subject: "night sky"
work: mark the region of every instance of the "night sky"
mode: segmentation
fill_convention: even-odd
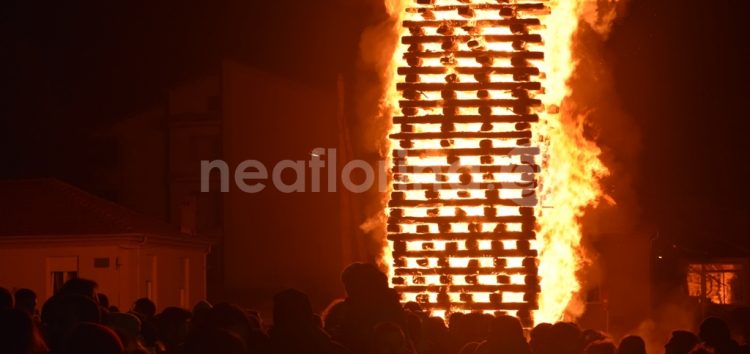
[[[86,146],[84,136],[161,101],[169,87],[211,71],[222,58],[236,58],[247,64],[321,88],[333,90],[337,73],[354,71],[360,31],[383,17],[383,7],[371,0],[271,1],[166,1],[4,1],[0,6],[0,59],[2,63],[0,117],[0,178],[55,176],[75,183],[85,175]],[[654,226],[663,237],[685,240],[685,245],[702,240],[717,240],[728,247],[749,247],[750,175],[748,125],[750,88],[747,19],[750,3],[743,1],[630,0],[628,12],[614,27],[604,52],[612,70],[617,98],[639,131],[641,150],[636,163],[629,167],[635,174],[634,188],[641,223]]]

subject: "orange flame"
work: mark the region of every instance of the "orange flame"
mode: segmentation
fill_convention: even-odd
[[[598,180],[609,172],[599,159],[600,151],[597,145],[583,136],[584,116],[574,114],[566,101],[573,89],[567,84],[577,65],[573,58],[572,47],[573,37],[583,16],[586,0],[554,0],[549,3],[552,12],[544,19],[546,26],[543,36],[545,40],[545,59],[542,65],[546,76],[543,101],[548,108],[541,116],[543,123],[536,126],[538,135],[544,138],[543,155],[544,162],[540,178],[542,203],[538,221],[539,226],[538,239],[540,246],[540,272],[541,282],[540,307],[535,316],[536,322],[554,322],[564,319],[566,312],[572,316],[580,315],[581,310],[574,308],[572,301],[580,286],[575,274],[586,263],[581,248],[581,227],[579,219],[587,206],[594,204],[603,196]]]
[[[539,297],[539,308],[534,314],[535,323],[561,321],[567,313],[573,316],[578,312],[573,307],[574,295],[581,289],[576,274],[586,261],[581,248],[581,227],[579,219],[587,206],[595,204],[603,195],[598,181],[609,172],[599,159],[600,149],[583,135],[584,116],[574,114],[566,100],[573,92],[568,82],[576,67],[572,51],[572,41],[584,11],[586,0],[550,0],[544,2],[548,7],[546,12],[540,15],[542,26],[539,32],[544,40],[539,49],[544,52],[544,60],[536,63],[542,73],[543,92],[535,97],[542,100],[545,109],[539,113],[540,122],[533,125],[532,131],[541,149],[541,173],[537,176],[540,183],[537,191],[541,206],[536,208],[537,222],[537,239],[532,248],[539,250],[539,272],[541,291]],[[392,61],[385,105],[392,111],[392,116],[397,115],[401,94],[395,87],[399,77],[396,69],[407,65],[404,58],[407,46],[399,42]],[[415,13],[409,13],[406,8],[414,5],[413,0],[385,0],[395,20],[399,37],[408,36],[408,30],[401,27],[402,21],[414,19]],[[388,242],[382,262],[390,269],[389,279],[394,279],[392,250],[394,242]],[[523,293],[507,292],[501,293],[503,302],[523,303]],[[437,160],[426,155],[409,160],[411,165],[435,165]],[[485,43],[487,49],[498,51],[513,50],[509,42]],[[411,182],[436,183],[432,174],[413,174]],[[421,217],[425,208],[403,207],[403,215]],[[477,139],[455,139],[455,147],[475,147]],[[484,208],[480,207],[463,207],[462,212],[469,216],[482,215]],[[508,92],[490,91],[491,99],[513,99]],[[443,82],[443,75],[424,75],[421,82]],[[438,215],[456,215],[456,208],[438,207]],[[498,215],[516,216],[519,210],[498,208]],[[433,127],[426,124],[414,124],[417,132],[432,132]],[[442,282],[435,276],[426,276],[420,281],[430,285]],[[496,279],[479,276],[478,284],[496,285]],[[450,266],[465,267],[466,259],[453,257]],[[497,173],[493,178],[502,181],[514,182],[515,177]],[[455,124],[458,131],[476,131],[476,126]],[[440,149],[440,145],[435,145],[422,141],[419,149]],[[487,34],[505,34],[502,28],[484,28]],[[464,58],[458,58],[458,66],[478,66]],[[515,276],[510,279],[510,284],[523,285],[524,278]],[[433,93],[423,93],[427,100],[441,100],[439,91],[435,97]],[[467,3],[459,0],[434,0],[450,5]],[[475,292],[473,296],[484,301],[489,294]],[[502,197],[513,198],[512,191],[500,190]],[[494,4],[498,2],[486,0],[474,0],[470,3]],[[450,301],[458,301],[461,294],[449,293]],[[401,133],[401,128],[394,124],[389,134]],[[445,243],[436,242],[431,247],[445,250]],[[406,300],[414,300],[420,293],[407,293]],[[434,302],[436,293],[424,294],[430,302]],[[467,232],[464,225],[456,225],[458,232]],[[509,266],[518,263],[518,259],[508,258]],[[436,310],[433,315],[444,316],[445,312]],[[413,242],[406,247],[418,247],[422,244]],[[449,17],[441,18],[439,13],[437,20],[455,20]],[[519,231],[512,224],[508,231]],[[495,224],[485,224],[485,228],[493,228]],[[439,232],[431,226],[430,233]],[[405,232],[415,232],[410,226]],[[518,0],[519,3],[536,1]],[[460,281],[451,285],[464,285]]]

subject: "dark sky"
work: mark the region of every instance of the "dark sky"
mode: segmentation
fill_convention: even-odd
[[[353,70],[360,30],[381,14],[374,1],[340,0],[304,1],[261,1],[249,0],[197,1],[34,1],[4,1],[0,6],[0,61],[2,67],[0,109],[0,177],[73,176],[68,159],[86,149],[75,142],[96,128],[102,127],[161,100],[169,86],[211,70],[221,57],[234,57],[261,68],[320,87],[333,87],[336,73]],[[666,234],[689,234],[702,239],[716,238],[747,244],[750,186],[748,122],[750,118],[747,25],[748,2],[724,0],[705,2],[678,0],[631,0],[628,15],[615,26],[607,48],[620,101],[640,130],[643,146],[638,165],[635,187],[644,223],[654,224]]]
[[[78,1],[64,2],[11,0],[0,5],[0,62],[2,66],[2,97],[0,131],[0,159],[4,161],[0,176],[71,175],[66,169],[65,159],[82,149],[71,142],[132,113],[145,109],[164,99],[167,89],[183,81],[216,70],[220,58],[234,57],[251,65],[321,87],[334,87],[337,72],[353,67],[360,29],[377,10],[370,0],[275,1],[235,0],[200,1],[151,0]]]
[[[638,124],[643,141],[636,188],[644,219],[657,225],[662,233],[671,238],[707,240],[709,244],[748,245],[750,240],[749,215],[750,147],[747,98],[750,93],[750,41],[747,36],[745,15],[750,7],[749,2],[725,0],[706,2],[689,1],[635,0],[630,3],[629,14],[614,30],[608,44],[619,97],[625,110]]]

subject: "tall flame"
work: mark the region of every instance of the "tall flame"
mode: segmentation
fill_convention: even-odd
[[[541,65],[547,77],[544,82],[545,92],[542,99],[547,108],[541,115],[543,123],[536,126],[538,135],[544,138],[542,149],[544,162],[540,176],[542,204],[538,220],[539,227],[538,238],[541,247],[539,272],[541,279],[540,307],[535,317],[536,322],[553,322],[565,319],[566,312],[573,316],[580,313],[580,309],[573,308],[572,300],[581,287],[575,275],[586,260],[581,248],[581,227],[579,219],[587,206],[595,204],[603,194],[598,180],[609,172],[599,159],[600,149],[583,135],[585,116],[574,113],[569,100],[572,90],[568,83],[576,68],[572,47],[574,36],[585,10],[586,0],[553,0],[548,3],[552,11],[546,18],[543,36],[545,40],[545,60]]]
[[[600,149],[583,135],[585,116],[576,114],[569,99],[573,90],[568,83],[576,68],[572,47],[574,36],[589,0],[544,0],[547,10],[540,15],[542,26],[538,31],[544,41],[539,45],[545,60],[535,63],[540,69],[543,90],[534,97],[541,100],[544,108],[539,110],[539,123],[533,124],[531,129],[541,152],[541,172],[537,175],[538,181],[537,193],[540,201],[536,211],[536,244],[531,247],[538,250],[540,287],[538,309],[534,314],[534,322],[553,322],[564,319],[566,314],[575,314],[571,304],[580,287],[576,274],[586,261],[581,248],[581,228],[580,219],[586,207],[595,204],[603,195],[598,180],[609,172],[599,159]],[[398,67],[406,66],[404,56],[407,46],[399,41],[391,65],[386,104],[392,111],[392,116],[396,116],[402,95],[397,89]],[[414,0],[385,0],[396,21],[400,38],[409,35],[409,29],[401,27],[403,20],[412,15],[406,9],[414,4]],[[394,279],[392,250],[394,242],[389,242],[382,261],[391,271],[389,279]],[[459,4],[498,4],[496,0],[435,0]],[[503,302],[521,303],[525,301],[521,293],[502,294]],[[413,174],[411,182],[435,184],[434,176]],[[499,51],[513,50],[509,43],[485,43],[488,49]],[[422,209],[405,207],[398,211],[407,216],[421,217]],[[455,139],[455,148],[472,147],[479,140]],[[470,216],[482,216],[483,207],[467,207],[460,210]],[[500,100],[514,98],[507,93],[491,91],[490,98]],[[436,214],[455,216],[458,211],[448,207],[439,207]],[[498,208],[498,216],[516,215],[517,211]],[[441,100],[439,94],[421,93],[429,100]],[[524,285],[524,278],[511,277],[511,284]],[[434,146],[422,141],[421,149],[439,149],[440,145]],[[484,29],[490,34],[506,34],[499,28]],[[434,165],[436,160],[421,156],[421,163]],[[426,277],[426,284],[441,284],[442,280]],[[403,133],[395,123],[390,133],[394,136]],[[479,284],[497,284],[494,279],[479,279]],[[458,65],[474,66],[459,57]],[[436,250],[445,250],[446,245],[437,243]],[[511,3],[538,2],[530,0],[516,0]],[[431,78],[425,75],[426,80],[438,79],[442,82],[442,76]],[[477,129],[467,124],[463,128],[470,130]],[[496,174],[502,181],[509,176]],[[458,294],[449,294],[452,302]],[[433,315],[443,315],[446,313],[433,311]],[[393,145],[390,152],[395,152],[398,146]],[[426,297],[427,301],[435,301],[435,297]],[[439,232],[430,226],[430,233]],[[522,231],[518,229],[511,227],[509,231]],[[482,224],[489,228],[495,224]],[[453,20],[439,17],[436,20]]]

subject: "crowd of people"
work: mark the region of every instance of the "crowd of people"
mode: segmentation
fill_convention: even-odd
[[[110,305],[106,296],[97,292],[97,283],[81,278],[69,281],[38,310],[36,295],[29,289],[19,289],[13,294],[0,287],[0,353],[5,354],[261,354],[585,354],[646,354],[646,346],[643,339],[637,336],[629,336],[616,343],[598,331],[581,329],[573,323],[540,324],[526,333],[517,317],[454,313],[446,320],[430,316],[416,303],[400,304],[397,293],[389,287],[386,276],[373,265],[358,263],[348,267],[342,275],[347,297],[334,301],[320,316],[314,312],[309,299],[304,293],[291,289],[277,293],[273,299],[272,324],[268,328],[257,312],[249,311],[228,303],[211,304],[202,300],[190,310],[170,306],[158,313],[155,304],[147,298],[138,299],[126,312]],[[682,330],[674,332],[664,348],[664,354],[750,354],[747,342],[742,345],[732,339],[729,325],[717,318],[708,318],[702,323],[698,334]]]

